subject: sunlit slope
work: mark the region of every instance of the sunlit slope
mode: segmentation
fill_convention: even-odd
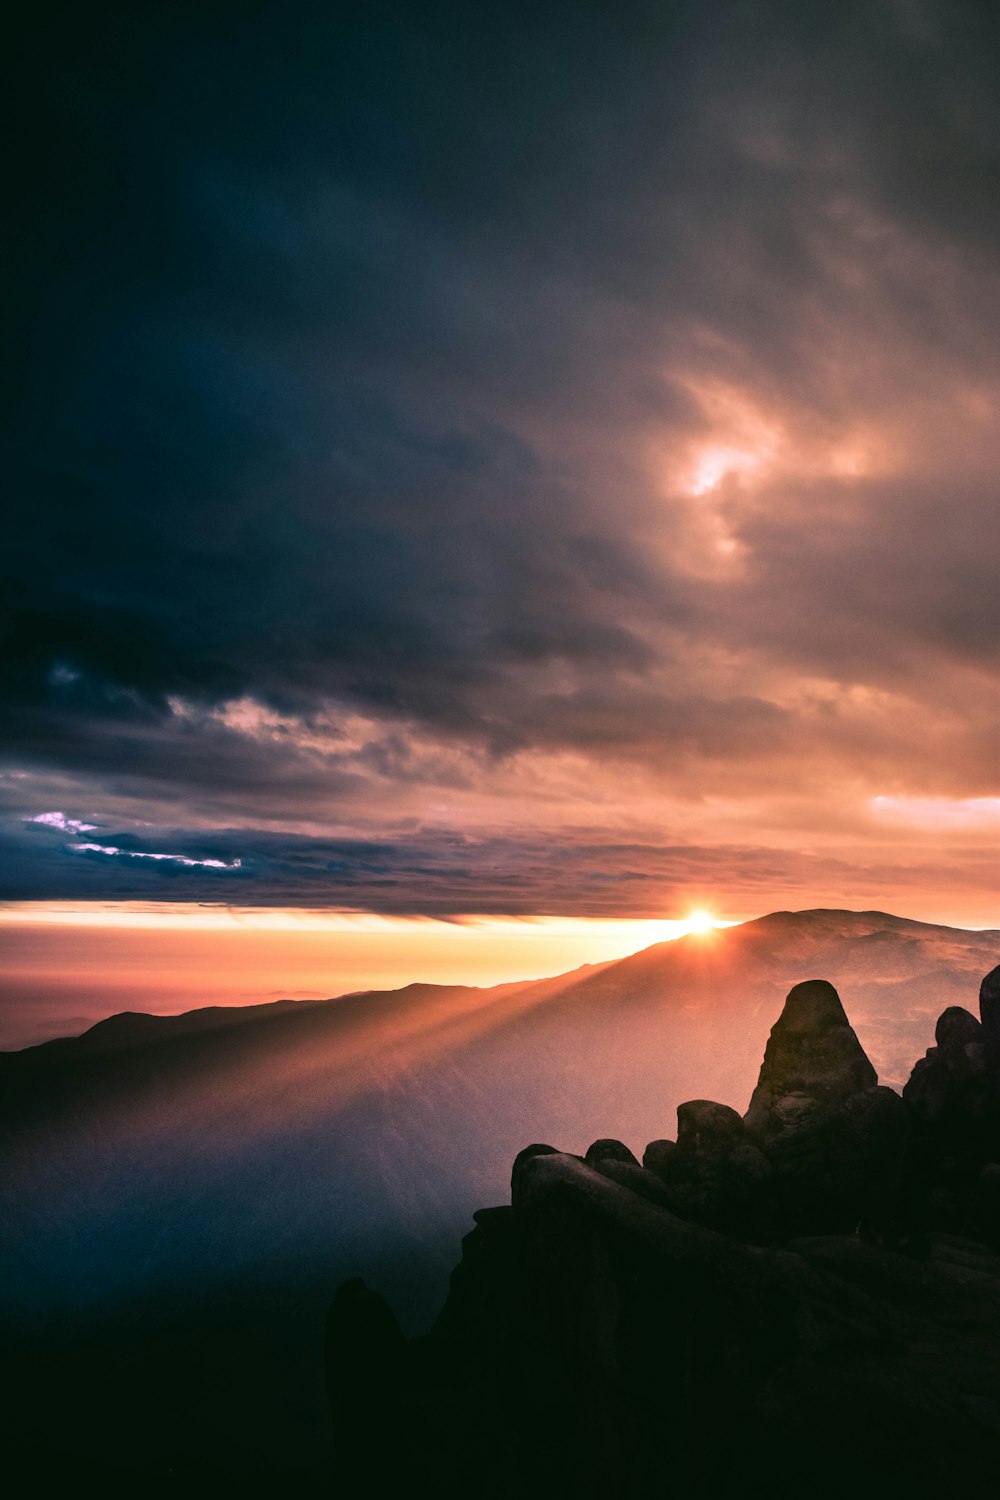
[[[130,1344],[187,1322],[199,1354],[169,1393],[193,1432],[207,1385],[228,1393],[213,1399],[212,1422],[246,1429],[248,1411],[264,1448],[320,1432],[323,1412],[307,1354],[327,1297],[340,1278],[362,1272],[393,1299],[412,1325],[430,1317],[474,1208],[505,1199],[512,1156],[532,1139],[580,1152],[598,1135],[619,1135],[640,1155],[646,1140],[674,1132],[676,1105],[688,1097],[714,1097],[745,1108],[770,1028],[792,983],[816,976],[834,981],[863,1043],[885,1080],[899,1082],[932,1039],[934,1018],[949,1003],[975,1008],[979,980],[1000,958],[1000,934],[953,930],[877,914],[821,911],[771,916],[737,927],[660,944],[626,959],[551,979],[488,989],[423,985],[320,1002],[201,1011],[173,1018],[121,1015],[82,1036],[3,1057],[4,1313],[16,1332],[71,1351],[99,1333],[116,1399],[129,1400],[114,1330],[127,1327]],[[256,1330],[249,1353],[217,1328],[219,1305]],[[263,1374],[277,1339],[291,1363],[281,1394]],[[137,1443],[149,1440],[159,1418],[148,1400],[133,1415]],[[68,1383],[89,1379],[73,1354]]]

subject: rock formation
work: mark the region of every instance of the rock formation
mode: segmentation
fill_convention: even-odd
[[[335,1297],[328,1335],[329,1380],[347,1494],[383,1479],[391,1488],[436,1495],[634,1497],[737,1494],[761,1487],[771,1496],[994,1493],[1000,1440],[1000,1065],[990,1043],[1000,1025],[1000,968],[984,980],[981,1021],[956,1005],[943,1011],[932,1048],[916,1066],[902,1098],[879,1083],[832,986],[817,980],[794,986],[769,1041],[746,1118],[723,1104],[697,1099],[679,1107],[677,1139],[651,1142],[641,1164],[622,1142],[602,1137],[580,1158],[537,1143],[518,1154],[509,1206],[477,1212],[443,1310],[431,1333],[404,1346],[390,1311],[358,1281]]]
[[[991,1070],[1000,1070],[1000,964],[984,977],[980,991],[980,1014],[984,1033],[986,1058]]]
[[[682,1104],[677,1110],[678,1126],[677,1142],[657,1141],[647,1146],[643,1161],[650,1171],[662,1180],[671,1193],[671,1205],[679,1214],[711,1227],[728,1230],[739,1226],[748,1234],[764,1228],[768,1218],[768,1198],[773,1169],[763,1152],[753,1141],[742,1118],[735,1110],[712,1101],[698,1100]]]
[[[984,1234],[995,1239],[1000,1222],[1000,1204],[996,1185],[1000,1160],[1000,971],[997,967],[983,981],[980,994],[981,1020],[957,1005],[947,1008],[936,1023],[935,1044],[915,1066],[902,1094],[915,1123],[914,1172],[929,1221],[960,1233]]]

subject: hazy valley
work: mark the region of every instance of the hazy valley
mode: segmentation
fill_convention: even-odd
[[[675,1107],[689,1097],[711,1097],[745,1109],[768,1032],[792,983],[818,976],[834,982],[881,1080],[899,1086],[932,1039],[936,1016],[949,1004],[969,1004],[981,977],[1000,958],[1000,934],[937,927],[876,913],[782,912],[734,928],[657,945],[626,959],[550,979],[483,990],[423,985],[326,1001],[191,1012],[175,1018],[119,1015],[73,1038],[4,1056],[4,1317],[13,1336],[27,1431],[43,1388],[66,1414],[68,1448],[87,1451],[102,1407],[129,1412],[120,1442],[135,1452],[217,1453],[301,1463],[319,1450],[326,1429],[318,1361],[323,1310],[336,1283],[358,1272],[393,1301],[411,1331],[431,1322],[474,1209],[507,1200],[513,1156],[532,1139],[581,1154],[597,1136],[619,1136],[640,1156],[647,1140],[675,1134]]]

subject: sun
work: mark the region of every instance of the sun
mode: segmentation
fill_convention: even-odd
[[[687,920],[687,930],[693,934],[703,935],[715,929],[717,923],[710,912],[700,909],[690,914]]]

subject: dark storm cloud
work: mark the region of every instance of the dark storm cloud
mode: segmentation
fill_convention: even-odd
[[[119,20],[102,38],[124,49],[107,99],[83,59],[62,63],[70,99],[55,116],[55,168],[83,124],[83,180],[49,205],[62,224],[63,255],[32,330],[33,394],[19,438],[21,516],[11,568],[18,631],[16,688],[34,696],[61,658],[99,683],[133,689],[154,702],[165,691],[299,695],[336,688],[464,726],[463,682],[500,662],[557,655],[611,667],[649,655],[617,610],[644,574],[626,539],[599,535],[576,486],[493,414],[499,386],[538,363],[559,332],[544,322],[545,289],[489,261],[516,224],[486,235],[481,253],[461,241],[517,191],[476,185],[503,167],[507,148],[489,129],[502,105],[498,77],[472,110],[476,38],[448,42],[451,16],[426,38],[378,8],[345,18],[320,10],[207,28],[182,10],[173,36],[137,37]],[[546,113],[549,82],[527,80],[536,130]],[[535,130],[513,113],[524,153]],[[580,109],[585,80],[566,81]],[[573,367],[556,347],[554,376]],[[105,52],[93,42],[90,65],[100,69]]]
[[[903,678],[935,676],[941,654],[949,664],[989,668],[997,664],[998,612],[991,602],[998,496],[995,476],[960,477],[941,473],[930,479],[919,476],[906,481],[871,481],[864,489],[865,516],[858,516],[857,494],[840,485],[812,492],[808,547],[803,545],[801,516],[762,513],[746,518],[739,531],[760,560],[756,578],[735,600],[735,608],[759,637],[794,660],[800,650],[805,660],[837,674],[847,660],[859,661],[866,681],[888,685]],[[823,619],[823,630],[800,628],[812,618]]]
[[[518,752],[620,753],[656,766],[678,755],[753,765],[771,754],[807,764],[823,741],[843,757],[983,786],[990,762],[982,703],[956,709],[955,672],[980,672],[996,659],[992,517],[999,444],[984,413],[1000,382],[1000,106],[994,80],[1000,37],[995,6],[867,0],[856,4],[229,5],[36,8],[12,54],[19,109],[20,249],[9,283],[22,362],[7,438],[15,509],[2,564],[11,610],[1,678],[14,766],[70,772],[102,792],[209,806],[227,791],[267,817],[360,796],[371,779],[434,779],[394,737],[435,739],[469,757],[433,773],[449,787]],[[676,476],[692,443],[732,443],[724,391],[740,393],[792,453],[746,486],[723,479],[702,510]],[[903,696],[957,725],[947,745],[919,743],[914,726],[816,725],[792,688],[809,675]],[[350,754],[302,747],[331,703],[366,714],[383,729]],[[294,718],[301,729],[248,738],[211,721],[212,708],[246,697]],[[801,456],[837,450],[872,426],[889,456],[846,473]],[[709,510],[744,553],[735,571],[698,561]],[[94,886],[168,877],[94,855]],[[193,894],[201,877],[179,866],[169,878]],[[662,483],[651,470],[650,445],[664,454]]]

